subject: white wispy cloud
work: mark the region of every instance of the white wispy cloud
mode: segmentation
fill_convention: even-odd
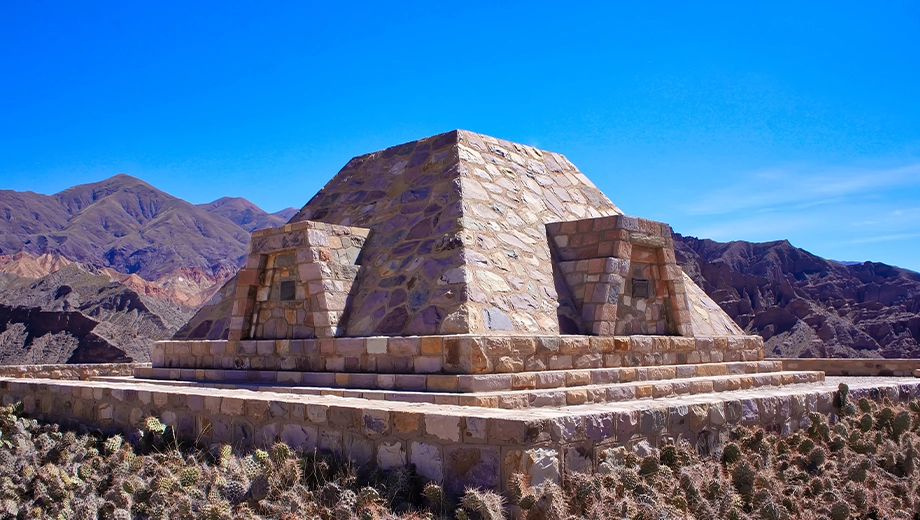
[[[920,186],[920,164],[912,164],[896,168],[863,169],[849,168],[822,168],[790,166],[740,174],[736,176],[737,181],[720,189],[714,190],[682,208],[688,215],[722,215],[737,212],[770,212],[786,210],[799,210],[816,206],[845,204],[854,199],[866,199],[899,187]]]

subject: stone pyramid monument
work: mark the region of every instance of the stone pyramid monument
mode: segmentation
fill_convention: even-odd
[[[562,155],[465,131],[458,130],[353,158],[289,223],[290,231],[256,231],[249,263],[240,276],[241,284],[262,288],[261,298],[239,289],[232,339],[273,339],[344,336],[417,336],[437,334],[650,334],[687,336],[743,333],[675,264],[670,228],[666,224],[626,216]],[[307,265],[317,261],[328,271],[326,278],[309,281]],[[303,298],[284,299],[282,286],[304,290]],[[334,225],[323,239],[318,223]],[[293,243],[301,244],[294,259],[289,251]],[[310,305],[275,303],[296,300]]]

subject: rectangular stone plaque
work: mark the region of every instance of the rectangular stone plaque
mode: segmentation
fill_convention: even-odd
[[[287,301],[294,300],[296,296],[295,283],[294,281],[280,281],[280,300]]]
[[[644,279],[632,278],[632,296],[636,298],[649,298],[649,279]]]

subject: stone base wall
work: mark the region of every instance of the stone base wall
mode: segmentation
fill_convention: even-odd
[[[151,356],[154,368],[171,368],[352,372],[372,373],[461,374],[507,373],[538,371],[750,361],[763,360],[763,342],[760,336],[734,336],[687,338],[672,336],[635,336],[613,337],[587,336],[491,336],[455,335],[451,336],[430,336],[231,341],[166,341],[157,343]]]
[[[102,364],[56,364],[34,365],[0,365],[0,378],[43,378],[63,380],[85,380],[93,377],[108,376],[115,376],[126,377],[133,376],[135,369],[152,367],[150,363],[106,363]]]
[[[39,419],[59,422],[78,421],[110,431],[136,429],[145,416],[155,416],[175,428],[181,440],[208,445],[225,442],[242,449],[269,445],[278,437],[295,448],[327,450],[347,456],[358,466],[376,466],[385,469],[412,463],[422,477],[444,483],[450,493],[459,494],[468,486],[503,489],[510,474],[519,471],[529,474],[535,485],[547,479],[558,481],[563,471],[593,471],[607,448],[647,441],[654,447],[663,441],[684,438],[697,445],[702,452],[712,450],[727,439],[727,432],[736,425],[762,426],[784,434],[809,425],[810,412],[832,413],[836,385],[787,387],[766,392],[747,392],[664,399],[638,403],[574,406],[540,412],[388,402],[275,393],[150,385],[114,382],[1,379],[0,384],[3,405],[22,400],[26,414]],[[915,399],[920,391],[920,382],[910,378],[905,382],[877,381],[866,386],[851,384],[851,397]]]

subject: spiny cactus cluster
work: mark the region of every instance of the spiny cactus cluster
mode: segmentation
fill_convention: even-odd
[[[812,414],[806,427],[784,437],[758,428],[735,427],[725,445],[714,454],[702,456],[686,441],[642,448],[640,455],[621,446],[602,451],[596,474],[567,474],[561,483],[532,483],[527,475],[512,474],[504,494],[471,488],[461,497],[448,497],[440,485],[423,481],[411,466],[361,474],[341,459],[316,453],[301,453],[280,442],[244,455],[225,444],[204,451],[178,445],[170,427],[153,418],[145,419],[143,429],[131,435],[106,437],[92,432],[77,433],[25,418],[17,405],[0,408],[0,518],[207,519],[315,518],[326,520],[450,519],[463,520],[533,520],[626,518],[631,519],[712,519],[755,520],[883,518],[920,518],[920,400],[908,405],[862,399],[854,401],[843,387],[836,400],[838,415]]]

